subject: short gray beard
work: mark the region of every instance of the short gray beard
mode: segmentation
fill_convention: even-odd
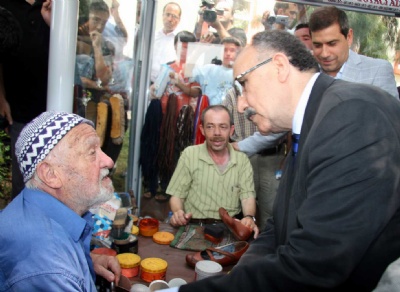
[[[100,173],[100,178],[99,187],[100,191],[99,195],[94,198],[90,201],[88,202],[90,206],[87,207],[90,209],[96,207],[109,200],[113,197],[114,192],[114,188],[112,188],[112,191],[110,191],[105,187],[104,187],[101,185],[102,179],[109,175],[109,170],[107,169],[102,169]]]

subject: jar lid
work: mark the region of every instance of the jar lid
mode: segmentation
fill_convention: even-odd
[[[165,272],[167,268],[168,265],[166,261],[160,258],[147,258],[143,260],[142,259],[141,266],[142,270],[146,272],[153,273],[158,273]]]
[[[159,244],[165,244],[165,245],[169,244],[174,240],[174,236],[172,233],[168,232],[160,231],[161,232],[156,232],[153,236],[153,241]]]
[[[123,245],[138,241],[137,236],[130,234],[129,235],[126,239],[114,239],[114,243],[118,245]]]
[[[133,253],[122,253],[117,255],[118,260],[121,267],[122,268],[133,268],[139,265],[141,259],[140,256],[137,255]]]
[[[204,260],[197,262],[195,266],[195,271],[198,273],[211,274],[218,273],[222,271],[222,266],[218,263],[213,261],[207,260]]]

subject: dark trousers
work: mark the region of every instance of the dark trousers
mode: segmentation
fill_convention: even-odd
[[[25,186],[23,179],[23,177],[20,171],[18,162],[15,153],[15,144],[21,131],[26,124],[13,121],[13,124],[9,126],[10,132],[11,143],[12,169],[12,198],[15,198],[22,190]]]

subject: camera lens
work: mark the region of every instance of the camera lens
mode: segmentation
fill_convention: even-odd
[[[274,16],[269,16],[267,20],[268,23],[270,24],[274,24],[276,20],[276,17]]]
[[[203,15],[203,17],[204,21],[208,22],[212,23],[210,22],[215,22],[217,18],[217,14],[216,11],[208,9],[205,9]]]

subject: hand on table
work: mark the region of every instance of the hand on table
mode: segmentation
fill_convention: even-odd
[[[187,225],[192,217],[192,213],[186,213],[182,210],[177,210],[179,211],[174,212],[172,218],[171,216],[170,224],[173,226],[180,226]]]
[[[254,239],[256,239],[259,233],[259,229],[255,222],[254,222],[252,218],[246,217],[245,217],[240,220],[242,224],[248,227],[253,230],[254,234]]]

